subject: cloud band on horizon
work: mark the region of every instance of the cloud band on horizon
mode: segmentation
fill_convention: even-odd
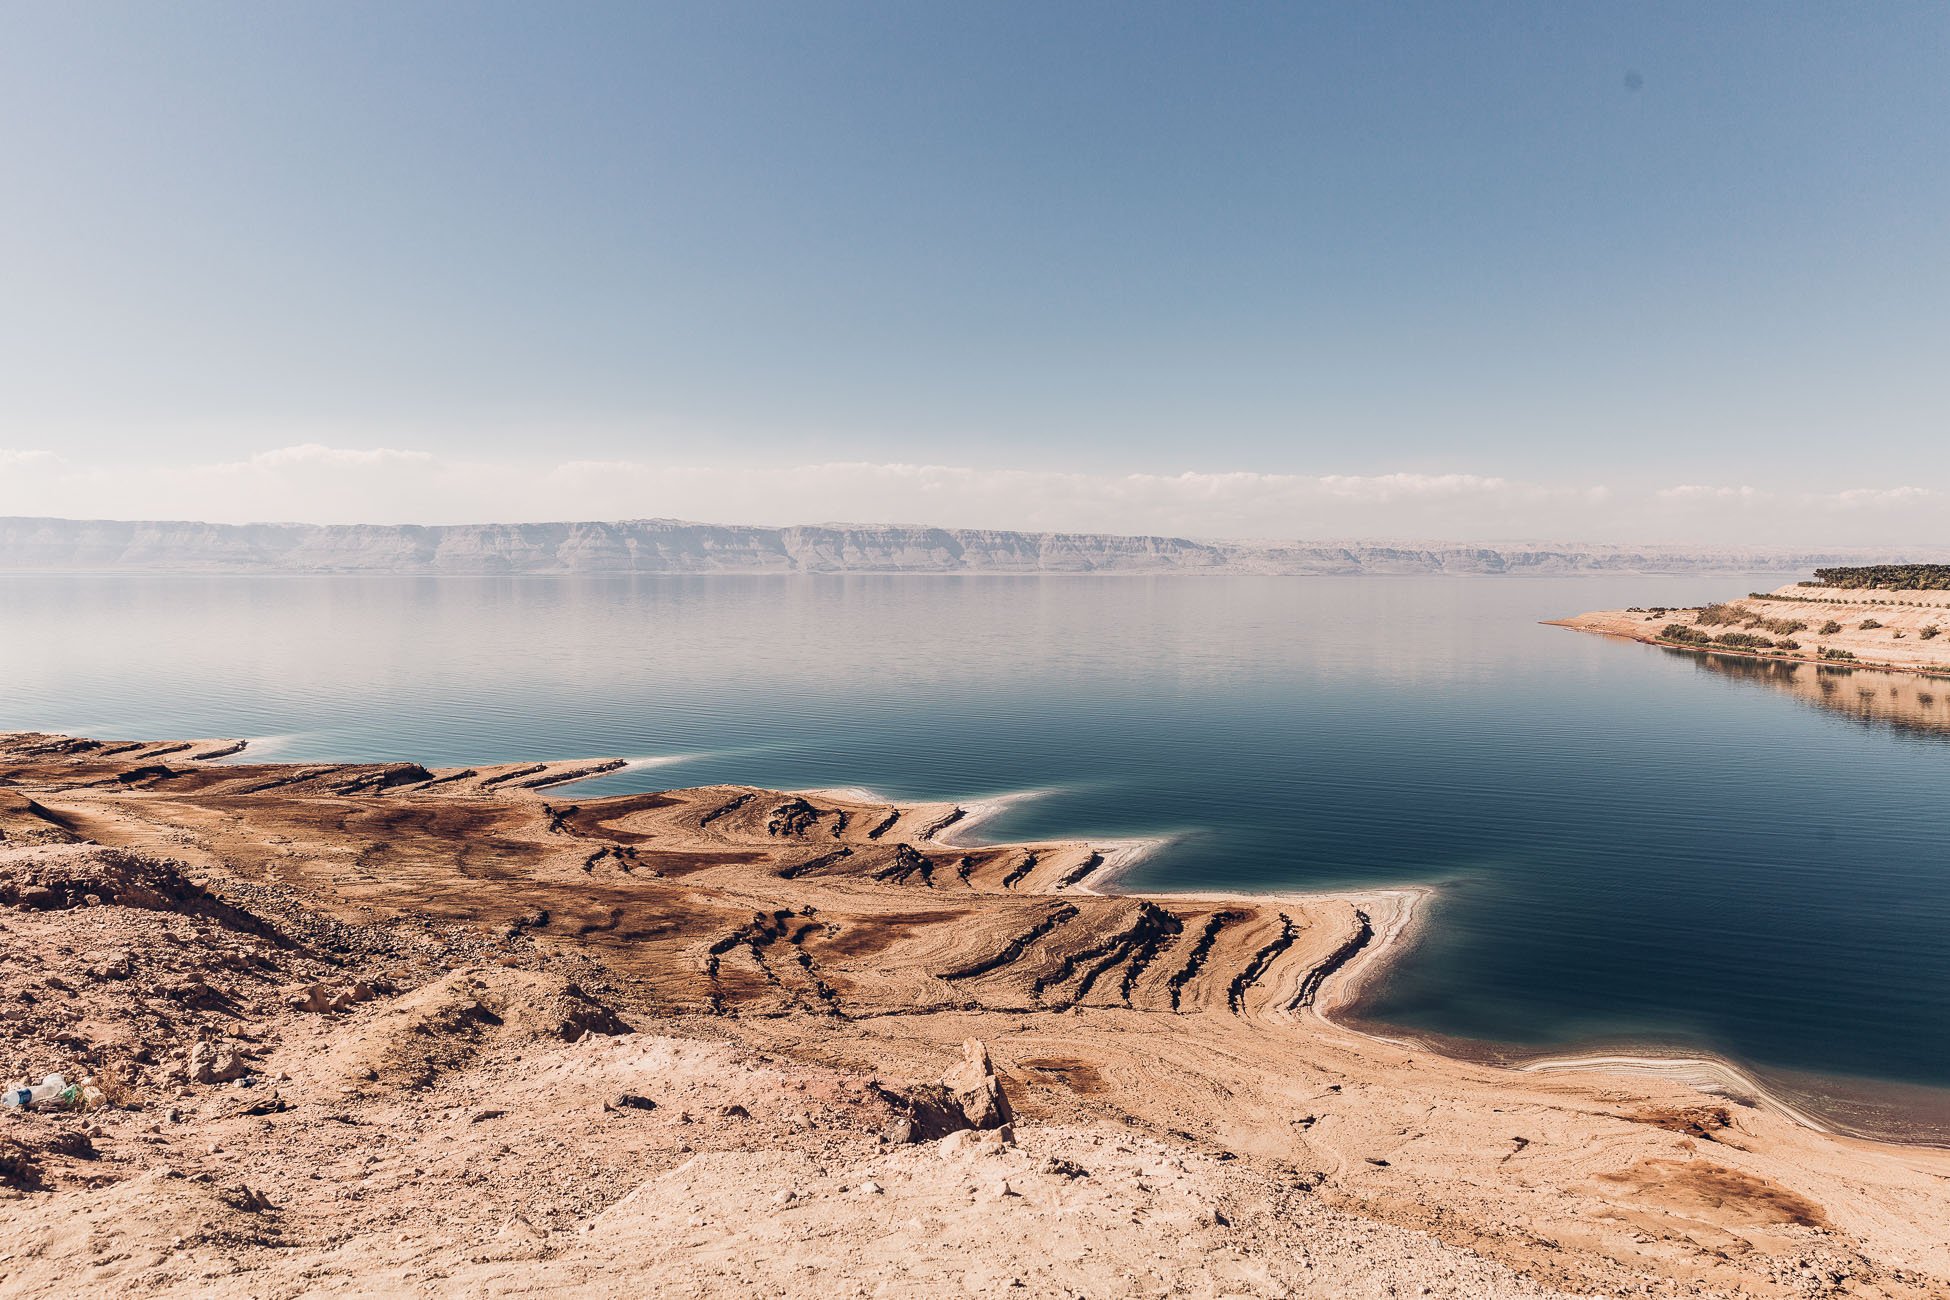
[[[689,464],[581,459],[536,463],[455,460],[408,448],[346,448],[306,443],[273,448],[240,460],[184,465],[86,464],[40,449],[0,450],[0,515],[194,519],[212,522],[448,523],[668,517],[727,523],[881,522],[979,528],[1231,538],[1420,537],[1821,545],[1919,544],[1939,541],[1943,492],[1918,485],[1858,486],[1816,492],[1695,484],[1646,489],[1531,482],[1492,474],[1396,472],[1316,475],[1248,471],[1080,472],[873,461]]]

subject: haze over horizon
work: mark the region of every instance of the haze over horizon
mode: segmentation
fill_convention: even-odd
[[[875,4],[409,8],[18,5],[0,59],[0,153],[14,192],[0,246],[0,514],[91,518],[453,523],[668,517],[771,525],[832,519],[1213,538],[1420,538],[1889,547],[1941,544],[1950,470],[1950,12],[1940,7],[1411,5],[1374,10],[1003,4],[958,11]]]

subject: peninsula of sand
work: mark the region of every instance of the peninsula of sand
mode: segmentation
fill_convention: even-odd
[[[1752,1296],[1941,1297],[1950,1293],[1950,1151],[1843,1138],[1659,1075],[1501,1069],[1375,1039],[1326,1018],[1371,971],[1414,896],[1146,897],[1107,892],[1107,845],[968,843],[965,809],[727,786],[580,799],[571,782],[618,764],[538,762],[477,768],[255,763],[237,742],[114,742],[28,733],[0,735],[0,1082],[62,1074],[68,1098],[0,1112],[0,1295],[298,1295]]]
[[[1950,565],[1889,566],[1887,576],[1876,567],[1818,570],[1816,579],[1698,607],[1653,606],[1591,612],[1556,621],[1556,625],[1699,652],[1950,676],[1950,585],[1898,586],[1904,577],[1950,584]]]

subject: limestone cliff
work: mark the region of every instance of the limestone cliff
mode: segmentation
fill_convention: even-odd
[[[662,520],[428,526],[400,525],[216,524],[162,521],[98,521],[0,517],[0,570],[122,570],[240,573],[556,574],[877,573],[1196,573],[1293,575],[1796,571],[1866,557],[1856,553],[1724,548],[1352,543],[1189,540],[1184,538],[867,525],[759,527]],[[1876,560],[1929,558],[1875,554]]]

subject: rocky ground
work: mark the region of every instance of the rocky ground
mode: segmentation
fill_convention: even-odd
[[[1086,892],[1102,856],[1089,845],[951,846],[959,811],[722,787],[580,802],[558,784],[588,764],[527,764],[475,770],[248,764],[216,744],[117,744],[0,735],[0,1075],[91,1079],[88,1108],[0,1114],[0,1295],[499,1295],[504,1294],[1201,1296],[1950,1295],[1950,1160],[1941,1152],[1822,1136],[1765,1111],[1651,1079],[1513,1073],[1370,1040],[1322,1018],[1389,930],[1391,898],[1150,900]]]

